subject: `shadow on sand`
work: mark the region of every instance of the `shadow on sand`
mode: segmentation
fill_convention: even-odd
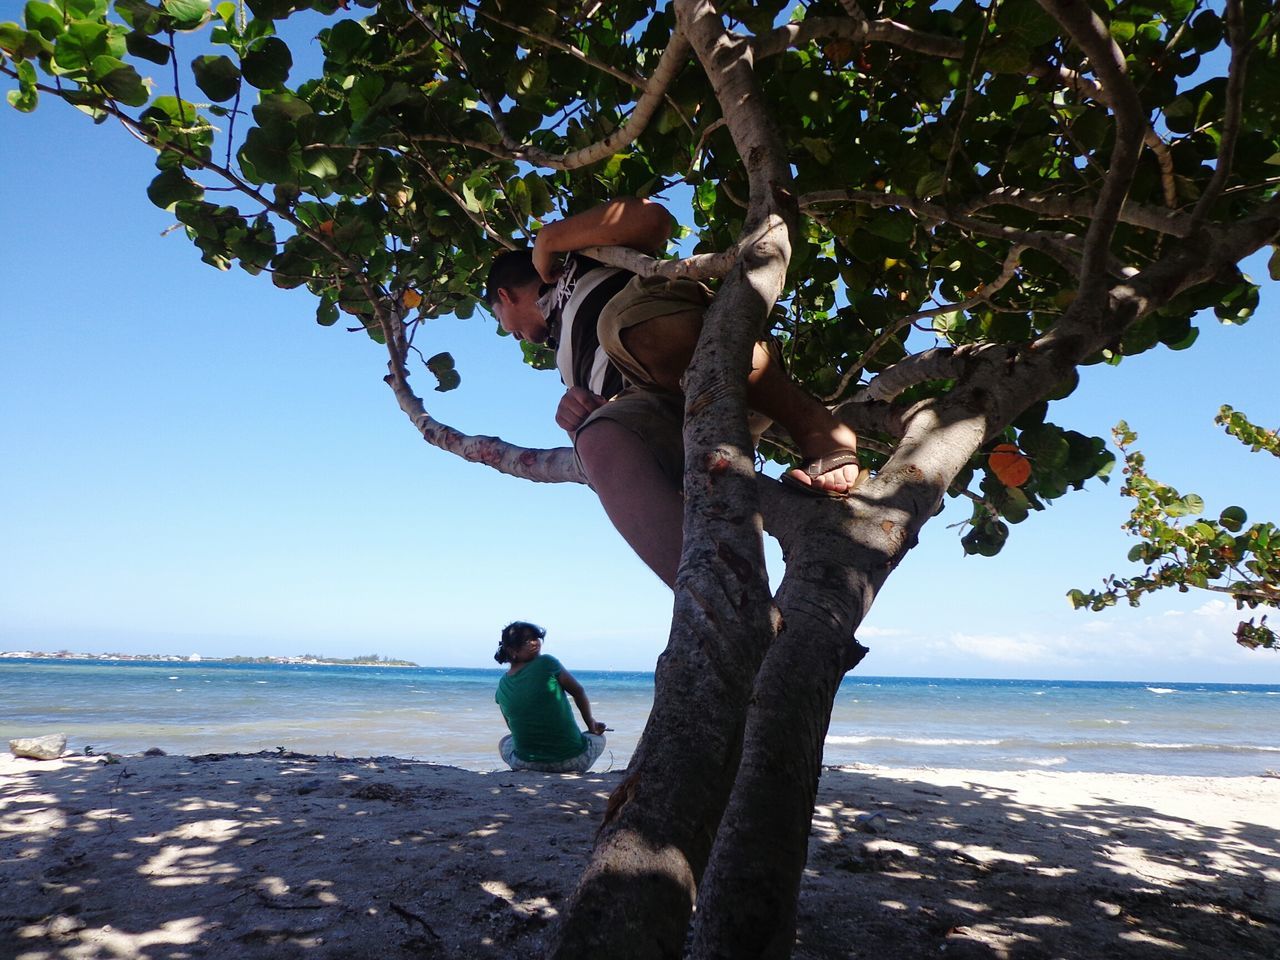
[[[262,754],[124,758],[113,765],[76,757],[50,763],[7,761],[0,768],[0,945],[1,960],[223,960],[537,957],[546,930],[586,862],[596,825],[620,772],[580,776],[506,772],[485,774],[392,758],[352,759]],[[978,782],[948,786],[836,768],[823,775],[800,911],[796,958],[1140,958],[1144,960],[1280,957],[1280,835],[1274,827],[1218,816],[1213,827],[1102,796],[1069,806],[1031,803],[1026,796]]]

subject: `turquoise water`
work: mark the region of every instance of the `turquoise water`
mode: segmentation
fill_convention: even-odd
[[[0,659],[0,739],[57,732],[67,733],[70,748],[131,753],[157,746],[169,753],[251,752],[278,748],[320,754],[411,757],[483,771],[497,768],[496,741],[505,730],[492,696],[501,670],[201,663]],[[1075,770],[1193,775],[1255,775],[1280,768],[1280,685],[1079,682],[851,677],[840,688],[826,744],[825,762],[961,768]],[[608,749],[598,768],[626,766],[652,705],[653,677],[648,673],[574,671],[590,695],[596,715],[611,727]]]

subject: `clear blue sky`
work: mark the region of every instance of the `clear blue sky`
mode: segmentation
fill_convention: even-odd
[[[6,222],[0,245],[0,649],[351,656],[371,651],[441,666],[488,666],[502,624],[528,618],[549,628],[549,649],[577,669],[650,669],[666,641],[671,595],[629,552],[585,487],[534,485],[462,461],[422,443],[384,384],[385,353],[362,335],[316,326],[308,294],[275,290],[267,278],[211,269],[143,192],[153,174],[150,151],[124,133],[47,99],[33,116],[0,109],[0,190]],[[1073,612],[1063,594],[1126,567],[1119,481],[1070,496],[1020,526],[997,559],[963,557],[955,524],[968,513],[958,504],[928,524],[920,545],[891,578],[859,636],[873,649],[861,672],[888,675],[1280,682],[1280,655],[1241,651],[1231,639],[1236,612],[1207,594],[1168,595],[1133,611]],[[1275,386],[1280,285],[1268,283],[1259,315],[1239,329],[1204,318],[1200,343],[1182,354],[1161,349],[1112,368],[1089,368],[1076,395],[1055,408],[1055,422],[1103,437],[1120,417],[1130,420],[1155,476],[1203,496],[1212,512],[1234,503],[1274,520],[1280,464],[1247,452],[1211,424],[1219,404],[1228,402],[1269,426],[1280,422]],[[436,395],[425,373],[415,383],[434,416],[467,432],[495,433],[528,446],[562,445],[551,415],[562,389],[555,374],[530,371],[486,314],[467,320],[439,319],[419,336],[424,352],[453,351],[464,380],[459,391]],[[1249,265],[1265,279],[1263,256]]]

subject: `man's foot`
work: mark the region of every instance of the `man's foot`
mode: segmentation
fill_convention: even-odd
[[[804,460],[800,467],[787,472],[781,478],[782,482],[792,488],[810,495],[837,498],[846,497],[868,475],[860,469],[856,452],[847,448],[839,448],[821,456]]]

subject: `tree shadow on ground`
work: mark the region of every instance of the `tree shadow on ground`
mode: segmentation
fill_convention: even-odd
[[[0,960],[292,960],[534,957],[583,869],[609,794],[622,772],[578,776],[507,772],[484,774],[393,758],[350,759],[285,754],[129,757],[111,765],[80,757],[54,762],[0,761]],[[1228,808],[1205,824],[1102,795],[1070,807],[979,781],[948,786],[861,771],[824,771],[800,907],[797,960],[844,958],[1132,958],[1142,960],[1280,957],[1280,836],[1272,825],[1236,821]]]
[[[1100,793],[1089,802],[1065,806],[1040,798],[984,784],[980,772],[968,783],[944,786],[848,770],[826,770],[815,820],[801,907],[798,960],[869,957],[918,958],[1132,958],[1138,960],[1280,957],[1280,834],[1274,827],[1235,820],[1230,808],[1213,810],[1212,823],[1164,814],[1151,806],[1108,798],[1106,776],[1098,778]],[[1141,778],[1158,789],[1160,778]],[[1280,785],[1269,794],[1280,801]]]
[[[4,769],[0,786],[0,958],[28,960],[260,958],[498,957],[537,942],[586,863],[594,831],[616,777],[473,772],[392,758],[361,760],[266,754],[186,757],[128,757],[107,766],[87,757]]]

